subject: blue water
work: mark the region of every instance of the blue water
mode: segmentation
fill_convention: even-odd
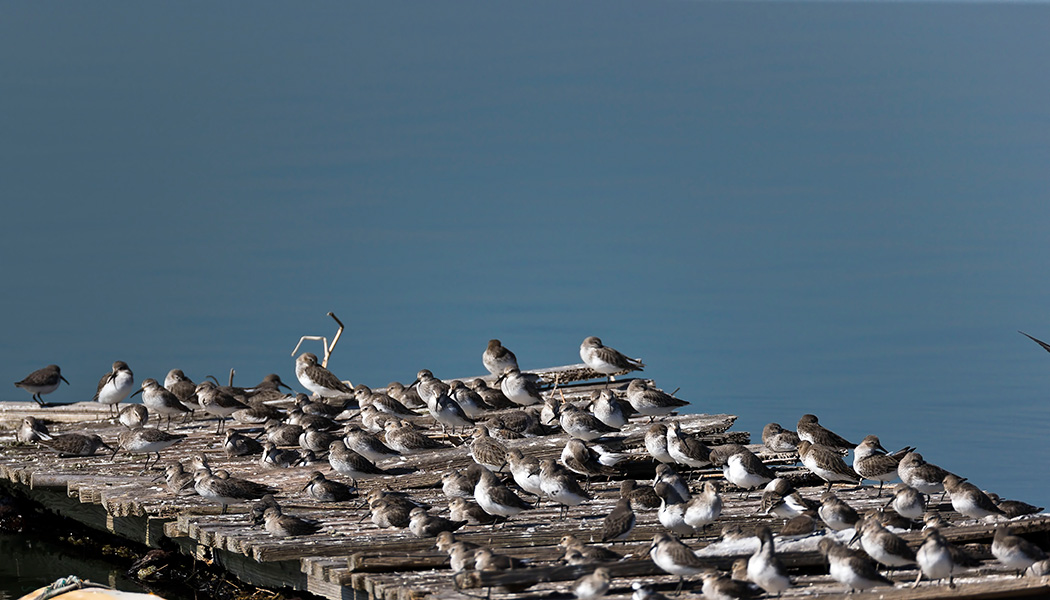
[[[1050,500],[1044,437],[1050,381],[1050,356],[1016,330],[1050,340],[1047,234],[1050,211],[1050,78],[1046,77],[1050,7],[1041,3],[908,3],[541,2],[513,5],[480,2],[347,4],[300,7],[254,2],[249,5],[12,5],[0,21],[3,133],[0,137],[0,276],[6,288],[0,300],[0,375],[11,382],[48,363],[59,363],[70,383],[50,397],[57,402],[87,399],[113,359],[127,360],[140,380],[179,367],[196,380],[236,368],[238,383],[254,382],[273,371],[294,382],[291,350],[301,334],[333,335],[332,310],[348,325],[329,367],[342,377],[374,385],[410,380],[423,367],[444,378],[477,374],[486,340],[498,336],[528,368],[578,362],[578,343],[590,334],[647,362],[646,375],[691,401],[696,410],[740,414],[739,427],[756,432],[770,420],[790,425],[807,411],[852,440],[875,432],[888,448],[915,444],[929,459],[1005,496],[1045,504]],[[28,399],[9,385],[0,400]]]

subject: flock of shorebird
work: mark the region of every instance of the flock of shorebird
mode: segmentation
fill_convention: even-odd
[[[66,456],[90,456],[102,449],[146,456],[144,472],[157,466],[161,452],[187,437],[171,431],[173,416],[184,421],[199,411],[217,418],[217,436],[228,418],[259,431],[253,438],[244,431],[226,430],[221,443],[228,457],[258,455],[261,465],[272,468],[327,464],[342,482],[313,469],[301,492],[319,502],[367,501],[373,523],[380,528],[405,528],[418,537],[434,538],[455,571],[521,568],[523,561],[454,537],[466,525],[500,525],[547,500],[561,507],[562,514],[594,498],[580,479],[621,475],[620,462],[640,456],[617,451],[617,436],[632,418],[649,420],[643,444],[654,469],[651,486],[629,478],[622,481],[619,501],[604,519],[600,534],[587,533],[605,543],[626,540],[637,523],[636,511],[655,511],[664,531],[653,536],[646,552],[659,569],[679,578],[679,592],[687,578],[701,577],[703,594],[711,598],[741,598],[785,592],[794,583],[776,554],[773,531],[764,525],[754,532],[759,548],[729,574],[717,571],[681,539],[705,533],[723,513],[722,482],[711,478],[691,485],[677,470],[720,468],[724,479],[745,497],[761,487],[760,513],[784,519],[781,540],[826,529],[817,546],[826,557],[830,576],[852,591],[896,584],[878,568],[918,567],[920,578],[949,581],[977,561],[942,535],[945,520],[926,509],[931,494],[947,494],[955,512],[969,519],[1003,521],[1043,510],[1022,502],[997,500],[961,477],[927,462],[911,446],[891,453],[871,434],[855,445],[821,425],[815,415],[802,415],[793,431],[771,422],[761,436],[766,451],[793,456],[827,486],[819,500],[805,497],[787,479],[781,478],[749,448],[735,443],[709,447],[696,435],[685,431],[673,414],[689,404],[637,378],[617,390],[607,386],[579,405],[549,391],[535,374],[520,371],[515,354],[492,339],[483,354],[483,365],[496,379],[444,382],[424,368],[409,386],[394,382],[381,391],[342,381],[306,352],[297,357],[294,370],[299,383],[313,395],[284,393],[281,378],[272,374],[251,389],[206,382],[195,384],[178,369],[171,369],[163,383],[145,378],[136,392],[131,368],[120,360],[100,380],[93,400],[110,405],[125,429],[111,446],[96,434],[50,434],[40,421],[28,416],[15,436],[22,442],[35,442]],[[251,502],[251,520],[275,536],[305,536],[324,530],[322,523],[284,513],[275,497],[290,493],[212,468],[201,454],[185,465],[176,461],[165,468],[166,487],[177,496],[196,494],[222,506]],[[473,467],[441,476],[449,517],[431,514],[432,507],[403,492],[377,487],[363,494],[360,481],[410,471],[398,465],[404,455],[448,449],[457,439],[468,445]],[[1007,568],[1040,576],[1050,573],[1050,562],[1042,549],[999,524],[990,551]],[[591,370],[607,377],[642,369],[645,365],[588,336],[580,346],[580,357]],[[834,483],[860,486],[865,480],[877,483],[880,497],[885,483],[900,479],[884,508],[861,514],[831,491]],[[603,563],[623,558],[612,549],[567,535],[561,542],[567,564]],[[559,459],[538,459],[514,445],[513,440],[560,433],[568,437]],[[49,365],[16,383],[39,403],[64,380],[57,365]],[[611,589],[613,577],[607,564],[574,582],[570,590],[581,600],[598,599]],[[925,525],[920,547],[912,548],[895,532]],[[633,600],[657,600],[662,596],[650,584],[634,583]],[[117,405],[140,393],[142,404]],[[275,407],[294,397],[294,406],[287,411]],[[146,426],[155,414],[158,427]]]

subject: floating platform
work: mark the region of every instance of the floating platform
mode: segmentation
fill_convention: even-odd
[[[135,542],[155,547],[168,539],[196,558],[217,562],[238,578],[253,585],[291,588],[335,600],[475,600],[479,597],[513,600],[572,597],[572,582],[598,565],[566,566],[558,542],[570,533],[588,544],[600,538],[603,520],[616,502],[621,479],[652,480],[656,464],[644,450],[643,437],[650,419],[634,417],[617,437],[630,458],[620,465],[621,475],[588,483],[594,499],[570,510],[565,518],[549,500],[498,527],[466,525],[456,538],[494,547],[501,553],[528,560],[528,568],[499,572],[451,572],[447,555],[434,549],[434,538],[419,539],[406,530],[377,529],[363,500],[319,504],[301,491],[315,469],[344,482],[326,463],[283,469],[263,468],[257,457],[226,457],[213,420],[197,420],[171,427],[189,438],[162,453],[158,468],[143,474],[143,457],[120,454],[112,461],[108,453],[86,458],[60,458],[40,446],[14,443],[13,430],[26,415],[47,421],[54,432],[94,432],[112,443],[122,429],[111,420],[108,407],[87,402],[44,408],[30,403],[0,403],[0,484],[60,514]],[[898,585],[853,597],[910,598],[984,598],[1050,595],[1047,578],[1017,576],[992,560],[989,549],[995,523],[977,523],[953,512],[949,503],[935,499],[933,506],[952,524],[942,531],[948,540],[966,546],[983,564],[956,577],[957,588],[926,581],[913,588],[916,569],[897,569],[887,573]],[[324,529],[316,535],[276,539],[248,519],[249,504],[231,505],[227,513],[196,495],[175,497],[165,488],[161,469],[177,460],[186,463],[193,454],[204,454],[213,467],[281,489],[278,499],[286,513],[319,521]],[[396,489],[434,507],[432,515],[448,504],[441,491],[441,475],[473,465],[465,444],[454,448],[424,452],[380,465],[397,466],[402,475],[371,478],[360,483],[362,493],[374,488]],[[719,543],[721,528],[736,525],[747,534],[763,524],[778,532],[783,521],[759,514],[760,490],[741,500],[732,485],[723,486],[724,512],[708,534],[683,540],[714,567],[727,570],[735,559],[751,555],[746,545]],[[625,560],[606,564],[614,580],[606,598],[626,600],[633,581],[648,581],[667,594],[674,590],[679,580],[662,572],[646,555],[653,534],[664,531],[654,511],[636,511],[639,522],[626,541],[612,546]],[[836,597],[847,590],[829,578],[826,565],[815,549],[818,532],[786,543],[778,536],[778,552],[791,571],[795,585],[783,596]],[[628,380],[608,383],[581,364],[535,371],[559,384],[555,392],[570,401],[586,400],[594,390],[610,385],[621,396]],[[685,431],[699,434],[708,445],[751,442],[748,432],[733,431],[734,415],[687,414],[674,417]],[[758,445],[749,446],[780,476],[792,480],[806,498],[819,499],[823,486],[791,456],[771,454]],[[503,442],[540,458],[558,457],[568,438],[561,434]],[[1050,546],[1050,514],[1015,518],[1010,527],[1045,548]],[[836,487],[836,493],[859,511],[884,506],[887,496],[876,497],[875,488]],[[723,478],[716,469],[678,470],[694,484],[705,478]],[[686,581],[684,596],[700,595],[700,580]],[[921,543],[920,532],[902,534],[913,547]],[[249,427],[230,422],[228,426],[242,431]]]

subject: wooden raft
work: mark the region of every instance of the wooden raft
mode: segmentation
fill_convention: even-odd
[[[62,514],[137,542],[156,546],[166,537],[196,557],[218,561],[236,576],[252,584],[303,590],[328,598],[418,600],[427,597],[462,600],[488,595],[516,600],[556,596],[571,597],[571,583],[595,566],[565,566],[558,542],[569,533],[588,543],[599,538],[603,519],[618,498],[619,479],[589,483],[594,500],[571,509],[564,519],[550,502],[516,516],[501,527],[467,525],[456,537],[493,547],[504,553],[532,561],[529,568],[510,572],[450,572],[447,556],[433,549],[433,539],[418,539],[406,530],[380,530],[372,524],[367,508],[357,501],[319,504],[300,492],[314,469],[341,480],[326,463],[287,469],[264,469],[255,457],[226,458],[211,421],[196,421],[173,429],[190,437],[163,453],[159,468],[201,452],[214,467],[282,489],[280,501],[286,513],[319,520],[325,528],[317,535],[291,539],[274,538],[247,520],[248,504],[231,506],[227,515],[219,515],[219,507],[196,496],[171,497],[157,471],[141,474],[142,459],[122,454],[113,462],[108,455],[64,460],[32,445],[14,445],[9,434],[0,438],[0,481]],[[924,582],[915,590],[901,585],[877,593],[885,598],[994,597],[1050,593],[1042,578],[1016,578],[990,560],[956,579],[958,588]],[[439,487],[442,474],[472,465],[465,446],[421,453],[394,464],[407,473],[362,481],[362,491],[382,486],[406,491],[439,510],[448,504]],[[614,579],[608,598],[626,599],[635,580],[654,582],[666,594],[678,580],[663,573],[644,555],[654,534],[663,530],[654,511],[638,513],[638,524],[626,542],[615,546],[626,558],[609,566]],[[52,426],[61,431],[95,431],[111,442],[122,428],[107,422],[109,408],[89,403],[42,409],[27,403],[0,403],[0,424],[13,427],[27,414],[59,422],[78,421],[77,426]],[[760,491],[740,500],[727,484],[723,516],[708,535],[685,541],[697,550],[717,541],[718,526],[739,525],[747,532],[764,523],[779,531],[780,520],[759,515]],[[829,579],[821,556],[810,551],[782,555],[797,583],[786,595],[839,595],[845,588]],[[697,415],[678,416],[684,430],[701,434],[706,444],[749,443],[748,433],[730,431],[734,415]],[[656,465],[644,451],[642,436],[650,424],[643,418],[632,420],[621,434],[624,450],[634,455],[623,467],[624,477],[651,480]],[[759,445],[750,447],[780,474],[796,483],[807,498],[819,498],[818,482],[789,456],[768,454]],[[991,526],[973,523],[944,530],[948,540],[968,544],[977,557],[990,558]],[[538,457],[558,457],[567,439],[564,434],[506,442]],[[883,506],[887,497],[875,498],[873,489],[845,489],[836,492],[858,510]],[[1019,519],[1013,528],[1046,545],[1050,516]],[[558,374],[559,384],[596,376],[580,364],[545,371]],[[573,401],[585,398],[604,383],[560,386],[558,393]],[[711,565],[724,569],[744,553],[708,556]],[[889,575],[899,582],[915,580],[916,570],[901,569]],[[721,476],[720,470],[702,469],[688,473],[693,480]],[[947,502],[933,507],[961,523]],[[699,580],[687,585],[687,594],[699,594]],[[918,532],[904,535],[915,546],[922,541]]]

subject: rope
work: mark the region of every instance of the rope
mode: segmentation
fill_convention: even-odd
[[[114,589],[107,586],[91,582],[86,580],[82,580],[74,575],[68,577],[59,579],[42,590],[33,600],[48,600],[74,590],[89,587],[109,589]]]

